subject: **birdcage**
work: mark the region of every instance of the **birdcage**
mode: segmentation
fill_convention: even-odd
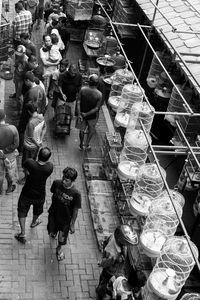
[[[153,199],[149,195],[138,193],[134,193],[134,194],[129,201],[129,210],[132,215],[136,217],[137,216],[147,216],[149,212],[149,209],[151,205]]]
[[[133,104],[130,116],[129,121],[126,132],[127,133],[136,129],[142,129],[141,123],[142,123],[144,127],[146,132],[149,133],[151,128],[155,112],[154,108],[150,105],[149,105],[145,102],[139,102]]]
[[[137,176],[133,193],[139,193],[146,194],[154,198],[155,199],[159,197],[162,193],[164,184],[161,175],[157,166],[155,163],[147,163],[139,168]],[[166,173],[164,169],[161,168],[163,176],[166,177]]]
[[[66,8],[67,14],[75,21],[77,21],[82,20],[80,21],[86,20],[90,20],[92,16],[93,10],[93,0],[67,0],[67,4]]]
[[[196,246],[193,242],[190,241],[190,247],[185,237],[178,236],[174,236],[169,238],[168,239],[164,245],[155,266],[154,267],[155,270],[162,268],[166,269],[168,268],[173,269],[178,277],[178,282],[180,289],[184,285],[186,280],[189,276],[195,264],[195,261],[194,256],[197,260],[198,258],[198,250]]]
[[[168,112],[180,112],[184,110],[184,103],[178,91],[180,92],[187,102],[191,102],[190,101],[192,97],[192,89],[184,86],[179,85],[175,85],[177,86],[173,87],[171,96],[168,104],[167,111]],[[176,124],[177,116],[173,115],[167,115],[166,114],[165,119],[170,122],[172,126],[176,126]]]
[[[118,165],[118,169],[119,175],[123,177],[121,178],[131,179],[135,179],[135,178],[136,173],[132,174],[132,163],[135,166],[139,167],[139,166],[144,164],[146,160],[147,156],[147,151],[151,138],[149,137],[148,136],[149,142],[148,141],[142,130],[134,130],[133,132],[129,132],[129,133],[125,135],[124,142],[124,146],[121,152],[120,156],[120,160]]]
[[[182,208],[184,207],[185,203],[185,199],[183,195],[176,190],[174,189],[170,189],[170,194],[172,198],[173,202],[178,202]],[[162,196],[167,197],[169,197],[167,190],[165,190],[162,195]]]
[[[200,300],[200,294],[198,293],[188,293],[184,294],[180,300]]]
[[[135,83],[136,84],[128,84],[123,87],[120,101],[115,118],[115,125],[117,126],[121,126],[126,128],[128,124],[130,115],[131,113],[132,105],[137,102],[142,102],[144,93],[144,90],[142,89]]]
[[[132,83],[134,79],[132,72],[128,71],[126,67],[125,69],[120,69],[116,71],[115,72],[112,77],[112,84],[109,96],[108,103],[115,112],[117,111],[120,102],[120,98],[124,85]]]
[[[179,221],[177,214],[181,217],[182,213],[182,208],[178,203],[174,203],[176,210],[176,212],[171,202],[168,198],[161,198],[153,201],[149,209],[149,213],[145,222],[142,233],[140,237],[141,244],[147,256],[152,257],[158,257],[160,253],[161,249],[167,238],[175,234]]]
[[[155,55],[154,55],[151,63],[147,78],[147,84],[151,87],[156,87],[157,82],[159,78],[159,76],[164,70],[160,63]],[[161,61],[165,68],[168,70],[171,63],[171,57],[167,54],[159,51],[155,53]],[[151,86],[152,78],[154,82],[155,80],[155,86]]]

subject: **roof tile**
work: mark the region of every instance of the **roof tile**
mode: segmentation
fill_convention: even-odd
[[[200,39],[197,37],[193,37],[195,38],[191,38],[184,41],[185,45],[189,48],[191,48],[198,47],[200,44]]]

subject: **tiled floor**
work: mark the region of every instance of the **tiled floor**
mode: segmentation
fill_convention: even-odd
[[[49,106],[47,117],[48,131],[46,137],[46,144],[52,149],[52,161],[54,164],[54,170],[53,174],[47,183],[47,192],[46,201],[42,218],[43,223],[34,229],[29,228],[33,211],[29,213],[26,224],[28,241],[25,246],[18,243],[14,238],[14,233],[19,230],[17,215],[17,201],[22,187],[18,185],[15,192],[9,196],[3,195],[0,200],[0,299],[9,300],[23,299],[38,300],[68,299],[72,300],[77,299],[95,299],[95,287],[97,283],[100,271],[97,265],[99,253],[92,225],[85,186],[85,181],[82,169],[82,163],[84,158],[84,154],[78,150],[78,132],[74,127],[74,120],[72,121],[71,134],[63,139],[53,137],[53,130],[54,124],[52,120],[52,110]],[[78,218],[76,224],[76,231],[74,235],[70,235],[65,251],[66,259],[58,264],[55,255],[56,242],[50,243],[46,228],[47,222],[47,210],[51,202],[51,194],[49,190],[52,182],[56,178],[61,178],[62,170],[68,165],[75,167],[78,171],[79,175],[76,184],[82,195],[82,208],[79,212]],[[101,146],[106,129],[106,125],[103,113],[101,112],[99,121],[97,127],[97,133],[92,142],[92,149],[90,156],[101,157]],[[5,81],[5,107],[7,115],[7,120],[17,125],[17,119],[14,115],[14,110],[10,106],[11,100],[8,95],[14,92],[13,81]],[[81,54],[80,45],[74,45],[70,47],[68,56],[74,60],[77,60]],[[40,45],[40,31],[34,34],[36,39]],[[20,165],[19,161],[19,169],[21,174]]]

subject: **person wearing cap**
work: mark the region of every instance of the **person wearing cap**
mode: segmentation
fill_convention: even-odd
[[[94,74],[92,74],[89,78],[89,86],[85,86],[81,88],[78,98],[77,103],[77,111],[78,115],[76,127],[78,129],[80,129],[79,137],[80,139],[80,147],[79,145],[80,150],[90,150],[91,148],[89,144],[95,132],[95,128],[98,118],[98,113],[102,103],[102,93],[97,89],[98,83],[99,82],[98,75]],[[83,145],[84,139],[84,133],[86,129],[87,128],[88,128],[88,132],[86,140],[85,146]]]
[[[117,276],[119,274],[125,274],[125,264],[127,257],[127,246],[132,246],[138,244],[138,237],[136,232],[127,224],[123,224],[118,226],[112,234],[104,241],[103,245],[102,260],[98,264],[98,266],[103,268],[103,269],[100,275],[99,284],[96,289],[97,296],[98,296],[97,300],[103,300],[106,295],[107,291],[107,286],[110,280],[113,276]]]
[[[18,202],[18,216],[21,232],[15,234],[15,237],[20,243],[25,244],[26,242],[26,232],[25,230],[26,218],[30,209],[31,205],[33,206],[33,216],[32,221],[30,227],[34,228],[40,224],[39,216],[43,213],[43,207],[45,202],[46,192],[46,182],[48,178],[53,172],[53,164],[49,160],[51,156],[51,151],[48,147],[44,147],[39,150],[37,160],[28,159],[24,162],[23,167],[27,170],[27,174],[25,183],[22,189]]]
[[[32,28],[32,16],[30,12],[24,9],[23,5],[20,1],[15,4],[15,10],[17,14],[16,15],[13,21],[13,43],[15,50],[17,47],[17,46],[21,44],[20,34],[23,32],[25,33],[29,33],[30,35]]]
[[[17,129],[14,125],[11,125],[5,122],[5,118],[6,118],[4,111],[5,110],[0,109],[0,146],[1,158],[1,162],[0,167],[1,165],[0,174],[2,174],[5,170],[5,175],[7,182],[8,186],[6,191],[6,195],[14,191],[16,187],[16,181],[17,165],[16,158],[18,155],[18,153],[17,149],[19,145],[19,137]],[[0,184],[0,194],[2,194],[3,190],[3,177],[1,177]],[[4,162],[2,164],[2,160],[3,158]]]
[[[21,44],[25,46],[26,50],[26,54],[29,58],[31,55],[36,56],[36,47],[30,39],[30,35],[28,33],[24,33],[24,32],[20,34]]]
[[[48,220],[47,229],[50,237],[55,238],[58,233],[58,245],[56,249],[56,255],[59,262],[65,258],[62,248],[67,242],[68,233],[70,232],[72,235],[75,231],[75,222],[77,218],[78,211],[81,207],[81,195],[79,191],[75,188],[74,183],[78,175],[77,171],[73,168],[67,166],[63,171],[63,176],[61,180],[54,180],[50,190],[53,195],[52,198],[52,203],[48,211],[49,215],[48,216]]]
[[[15,98],[17,104],[17,108],[19,114],[20,112],[23,100],[22,92],[24,83],[24,77],[28,69],[28,58],[26,55],[26,50],[25,46],[21,45],[19,45],[15,53],[15,62],[14,67],[15,65],[14,74],[14,78],[13,80],[15,84],[15,94],[10,96],[10,98]]]

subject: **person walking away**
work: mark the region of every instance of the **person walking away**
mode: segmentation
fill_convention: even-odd
[[[15,10],[17,14],[16,15],[13,21],[13,44],[16,51],[17,47],[17,46],[21,44],[20,34],[22,33],[22,32],[31,34],[32,26],[32,16],[30,12],[24,9],[23,5],[20,1],[15,4]]]
[[[5,110],[0,109],[0,142],[1,158],[0,171],[1,175],[3,175],[5,170],[5,175],[7,182],[7,187],[6,194],[12,193],[15,190],[16,186],[16,180],[17,166],[16,157],[18,156],[18,152],[17,149],[19,145],[19,137],[17,129],[14,125],[11,125],[5,122],[5,118],[6,118],[4,111]],[[1,176],[0,185],[0,194],[2,194],[3,186],[3,177],[5,176]]]
[[[74,115],[75,111],[75,107],[76,99],[81,87],[82,83],[82,75],[78,72],[76,64],[72,63],[69,66],[68,71],[67,69],[64,73],[60,74],[58,82],[59,90],[59,94],[57,94],[58,98],[60,98],[64,100],[71,108],[72,115]]]
[[[35,56],[36,56],[36,47],[30,39],[30,37],[29,33],[25,33],[23,32],[20,34],[21,44],[25,46],[26,50],[26,54],[29,59],[32,55]]]
[[[25,93],[24,98],[22,110],[20,117],[18,128],[20,139],[19,151],[22,152],[23,150],[24,133],[28,122],[30,118],[30,114],[28,113],[27,106],[28,103],[31,103],[35,105],[39,114],[44,114],[46,110],[46,102],[47,104],[46,95],[44,89],[39,85],[36,84],[34,74],[30,71],[28,71],[25,75],[25,83],[29,88],[27,92]]]
[[[40,57],[43,65],[44,77],[44,83],[45,87],[46,95],[48,95],[51,78],[51,77],[53,74],[58,68],[58,66],[61,60],[62,60],[62,56],[60,55],[59,61],[55,63],[48,61],[49,57],[49,53],[51,49],[52,43],[51,36],[47,35],[44,35],[43,38],[43,46],[40,50]]]
[[[45,202],[46,188],[46,181],[53,171],[53,164],[48,160],[51,156],[51,151],[48,147],[44,147],[39,150],[38,157],[37,161],[31,159],[27,159],[24,163],[23,167],[27,170],[28,174],[26,178],[25,184],[22,189],[18,202],[18,217],[21,230],[20,233],[15,234],[15,238],[21,243],[26,244],[25,228],[26,218],[30,208],[33,204],[33,216],[32,221],[30,227],[33,228],[40,224],[39,216],[43,213],[43,207]]]
[[[75,222],[77,218],[78,211],[81,207],[81,196],[79,191],[74,187],[74,183],[78,175],[77,171],[73,168],[67,166],[63,171],[63,175],[62,180],[54,180],[51,187],[51,191],[53,194],[52,199],[52,203],[48,211],[49,215],[48,216],[48,222],[47,229],[50,237],[55,238],[58,232],[58,245],[56,249],[56,254],[58,261],[63,260],[64,258],[64,254],[62,248],[67,242],[68,233],[70,232],[72,235],[75,231]]]
[[[70,28],[68,26],[67,18],[63,17],[60,17],[59,19],[59,23],[57,28],[61,38],[65,46],[65,51],[64,49],[63,57],[65,57],[69,47],[70,39]]]
[[[31,117],[26,127],[24,137],[23,149],[22,164],[22,169],[24,164],[24,163],[27,159],[31,158],[35,160],[36,160],[37,156],[39,150],[42,146],[43,139],[47,128],[45,120],[43,115],[42,114],[38,114],[37,110],[37,106],[31,103],[27,103],[27,110]],[[26,176],[25,169],[24,171],[25,175],[24,177],[20,179],[20,184],[24,184]]]
[[[89,150],[91,149],[90,142],[95,132],[95,128],[98,118],[98,113],[102,103],[102,93],[97,89],[98,81],[98,77],[96,74],[92,74],[89,78],[89,86],[85,86],[81,88],[78,99],[77,104],[77,112],[78,116],[76,125],[77,129],[80,129],[79,137],[80,139],[80,150]],[[88,128],[88,132],[85,145],[84,147],[84,133],[86,129],[87,128]]]
[[[36,19],[36,13],[37,7],[39,3],[39,1],[37,0],[27,0],[26,3],[26,9],[31,12],[32,16],[32,20],[33,24],[35,23]]]
[[[44,0],[39,0],[39,2],[37,6],[36,13],[36,25],[35,29],[38,30],[39,30],[41,22],[42,19],[43,21],[44,13]]]
[[[25,53],[26,49],[23,45],[19,45],[17,48],[17,50],[15,53],[15,61],[14,78],[13,80],[15,84],[15,93],[12,95],[10,95],[10,98],[15,99],[16,102],[17,103],[12,105],[16,105],[18,113],[20,113],[23,102],[23,97],[22,93],[24,84],[24,77],[28,69],[28,64],[27,57]]]

